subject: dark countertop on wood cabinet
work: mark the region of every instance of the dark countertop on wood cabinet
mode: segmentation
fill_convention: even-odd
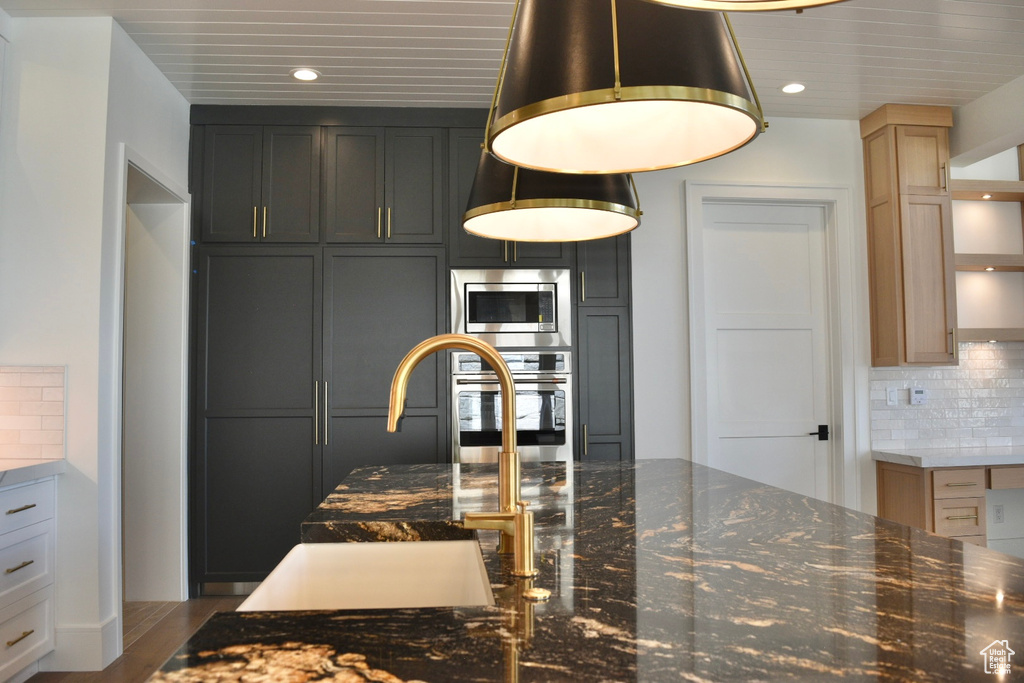
[[[735,681],[768,680],[1000,681],[1024,679],[1024,561],[680,460],[648,460],[631,463],[577,463],[568,473],[558,464],[524,465],[524,499],[533,501],[537,519],[538,585],[553,591],[551,601],[530,606],[512,597],[509,561],[494,553],[494,532],[480,532],[481,546],[497,603],[492,607],[296,612],[221,613],[212,617],[152,679],[158,681],[308,680],[539,681]],[[302,526],[304,541],[426,540],[467,537],[458,520],[466,510],[493,508],[494,469],[487,466],[420,465],[357,469]],[[1008,677],[986,674],[982,649],[1001,639],[1019,653]]]

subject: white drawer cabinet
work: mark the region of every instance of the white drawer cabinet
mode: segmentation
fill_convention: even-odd
[[[53,593],[54,571],[54,505],[55,501],[54,478],[50,478],[0,490],[0,680],[6,680],[54,649],[54,608]]]

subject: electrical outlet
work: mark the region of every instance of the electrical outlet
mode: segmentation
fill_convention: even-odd
[[[894,387],[886,388],[886,406],[894,406],[898,405],[898,389]]]
[[[993,523],[999,524],[1004,523],[1005,519],[1004,514],[1004,508],[1002,504],[998,504],[993,506]]]

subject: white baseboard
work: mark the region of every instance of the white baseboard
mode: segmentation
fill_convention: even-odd
[[[55,632],[55,650],[39,660],[39,670],[44,671],[101,671],[123,653],[117,616],[113,616],[102,623],[81,625],[57,625]]]

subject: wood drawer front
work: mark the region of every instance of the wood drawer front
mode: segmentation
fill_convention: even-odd
[[[52,586],[31,595],[0,611],[0,681],[6,679],[54,649],[53,625],[54,623]]]
[[[961,541],[965,543],[970,543],[982,547],[987,547],[987,540],[986,536],[951,536],[950,538]]]
[[[54,481],[50,479],[31,484],[0,491],[0,535],[52,518],[54,509]]]
[[[956,469],[933,470],[933,499],[958,498],[975,495],[983,495],[986,485],[986,468],[956,468]]]
[[[53,579],[53,544],[52,522],[47,521],[0,536],[0,607],[4,607],[52,583]]]
[[[969,536],[986,534],[985,515],[985,496],[968,498],[942,499],[934,501],[934,517],[935,533],[946,536]]]
[[[989,468],[989,488],[994,489],[1011,489],[1024,488],[1024,465],[996,467]]]

